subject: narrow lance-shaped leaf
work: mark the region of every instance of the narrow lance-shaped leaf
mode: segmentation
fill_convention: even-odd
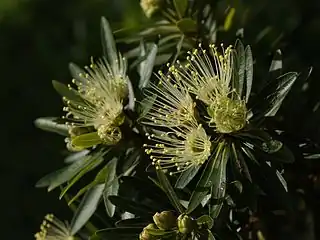
[[[166,193],[169,199],[173,205],[179,213],[183,213],[184,211],[184,209],[180,202],[180,201],[174,190],[166,176],[162,169],[159,167],[160,169],[157,170],[157,175],[161,185],[163,189]]]
[[[188,0],[173,0],[174,5],[180,19],[181,18],[184,16],[188,6]]]
[[[59,134],[63,136],[67,136],[69,135],[68,131],[68,127],[66,124],[62,124],[57,122],[57,118],[53,117],[42,117],[44,118],[39,118],[35,120],[35,126],[45,131],[53,132]]]
[[[280,50],[278,49],[275,54],[275,56],[274,56],[270,66],[269,71],[271,75],[271,79],[275,78],[279,76],[280,76],[282,69],[282,54]]]
[[[97,239],[102,240],[100,239],[107,240],[111,239],[120,240],[126,240],[137,239],[139,238],[139,234],[142,232],[142,228],[140,227],[121,227],[119,228],[113,228],[103,229],[96,232],[95,235],[98,237],[96,238],[92,238],[91,236],[91,239]]]
[[[73,153],[68,156],[64,159],[64,162],[68,164],[75,162],[80,159],[88,155],[90,151],[88,150],[84,150],[82,151]]]
[[[69,69],[71,73],[72,77],[83,84],[86,84],[87,83],[87,79],[85,77],[85,72],[79,67],[75,64],[74,63],[70,63],[69,65]]]
[[[128,94],[128,103],[125,107],[125,109],[129,110],[134,111],[135,105],[135,98],[134,91],[132,83],[129,78],[127,78]]]
[[[98,205],[102,195],[105,185],[106,184],[100,184],[93,187],[86,193],[79,206],[71,222],[71,232],[73,235],[79,231],[86,223],[94,213]]]
[[[140,63],[140,75],[139,88],[142,89],[148,86],[149,81],[152,73],[155,60],[157,54],[158,48],[156,44],[152,44],[145,60]]]
[[[68,203],[68,205],[72,204],[72,202],[79,198],[82,195],[89,189],[96,185],[100,184],[105,183],[105,179],[107,174],[110,169],[108,167],[109,162],[106,166],[99,171],[95,178],[92,182],[88,184],[79,191],[78,192]],[[94,165],[92,166],[88,166],[91,167],[91,168],[97,166],[97,164],[100,162],[93,162]],[[110,185],[106,185],[105,188],[110,187],[110,186],[112,182],[108,184]],[[112,179],[115,181],[117,181],[117,179]],[[71,184],[70,182],[69,186]],[[92,169],[87,169],[90,170]]]
[[[275,91],[268,96],[267,100],[270,101],[270,107],[268,111],[266,112],[265,116],[275,116],[279,109],[284,99],[287,95],[298,76],[298,74],[294,72],[292,72],[284,75],[283,75],[277,79],[277,87]]]
[[[218,173],[217,164],[215,163],[219,162],[222,154],[223,148],[225,143],[224,142],[220,142],[217,146],[215,151],[211,156],[209,159],[205,169],[204,170],[199,181],[198,181],[197,185],[190,198],[189,205],[188,204],[187,214],[191,213],[194,209],[195,210],[205,197],[214,183],[213,184],[212,178],[214,175]]]
[[[210,208],[210,213],[211,217],[216,218],[217,218],[219,214],[222,207],[223,201],[224,196],[225,198],[226,186],[226,177],[227,173],[226,172],[226,168],[229,157],[229,153],[231,149],[229,149],[228,145],[225,145],[223,150],[221,154],[220,162],[218,167],[218,172],[212,178],[213,185],[211,191],[211,198],[217,203],[211,204]]]
[[[62,97],[66,97],[69,101],[70,100],[77,102],[83,102],[83,100],[78,93],[74,89],[70,88],[63,84],[57,81],[53,80],[52,83],[54,88]]]
[[[67,186],[62,189],[59,198],[61,199],[68,190],[79,180],[87,173],[95,168],[100,165],[103,160],[103,155],[106,153],[104,152],[100,152],[96,154],[91,156],[88,156],[88,160],[86,165],[82,166],[81,170],[68,182]]]
[[[131,213],[142,217],[149,217],[153,215],[155,210],[153,207],[155,206],[148,206],[146,205],[130,199],[118,196],[109,196],[109,201],[110,199],[111,203],[118,207],[120,209]],[[160,209],[156,209],[157,212]]]
[[[187,186],[188,183],[192,180],[199,170],[200,168],[200,166],[192,166],[185,171],[181,173],[175,185],[176,188],[181,189],[182,189]]]
[[[88,133],[77,136],[73,138],[72,139],[72,144],[77,147],[82,149],[89,148],[102,143],[102,141],[97,132],[90,132],[92,133]]]
[[[247,46],[245,50],[245,67],[246,85],[246,102],[248,102],[250,95],[252,87],[253,77],[253,63],[252,52],[250,46]]]
[[[106,165],[105,170],[105,180],[104,178],[105,184],[105,188],[103,192],[103,194],[104,202],[107,213],[109,217],[113,217],[115,210],[115,205],[112,204],[108,198],[109,196],[113,195],[117,195],[119,188],[119,183],[118,179],[116,175],[116,168],[118,159],[114,158]]]
[[[114,70],[118,63],[117,62],[118,56],[114,39],[109,23],[104,16],[101,19],[101,34],[103,50],[104,54],[107,58],[109,63],[110,63],[112,70],[113,68]]]
[[[78,173],[86,163],[88,159],[88,157],[84,157],[82,158],[81,158],[77,161],[55,172],[49,174],[42,178],[37,182],[36,187],[48,187],[48,191],[50,191],[64,183],[68,181]]]
[[[237,90],[237,94],[238,92],[239,96],[242,96],[244,82],[245,68],[245,52],[244,47],[241,41],[239,40],[237,40],[235,44],[236,55],[235,64],[236,62],[237,71],[235,71],[235,74],[237,74],[237,77],[235,78],[235,82],[234,84]]]

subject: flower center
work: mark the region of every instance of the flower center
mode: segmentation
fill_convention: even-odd
[[[210,123],[214,123],[216,128],[217,132],[224,133],[230,133],[235,132],[241,130],[245,126],[246,122],[246,115],[247,111],[244,100],[232,99],[228,98],[230,97],[224,96],[220,96],[222,97],[217,97],[215,101],[208,108],[208,114],[210,115],[211,119]]]

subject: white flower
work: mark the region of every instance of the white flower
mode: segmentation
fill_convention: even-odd
[[[171,127],[178,126],[182,124],[186,124],[189,122],[195,122],[194,113],[195,104],[193,100],[188,92],[187,88],[179,81],[177,81],[169,75],[165,75],[160,71],[158,76],[160,81],[158,85],[151,85],[151,91],[149,91],[149,104],[153,105],[144,118],[143,123],[154,126],[158,126]],[[156,94],[156,99],[153,101],[152,95],[152,94]]]
[[[71,99],[64,97],[64,100],[67,106],[63,108],[67,113],[64,118],[71,127],[89,128],[93,127],[97,131],[99,136],[103,140],[109,141],[109,138],[115,138],[108,133],[113,133],[117,127],[121,125],[124,121],[123,110],[123,101],[127,95],[128,91],[127,84],[126,68],[127,68],[126,62],[119,54],[119,59],[116,61],[119,65],[111,67],[105,59],[102,59],[95,64],[93,63],[88,67],[85,68],[87,72],[81,73],[72,81],[75,85],[76,89],[68,85],[69,89],[77,94],[79,98]]]
[[[240,130],[245,126],[247,111],[245,102],[232,86],[232,82],[234,74],[233,72],[235,67],[233,62],[235,50],[230,46],[226,49],[222,48],[222,54],[220,54],[214,45],[210,45],[210,54],[199,45],[199,49],[192,50],[187,58],[187,63],[183,66],[178,60],[177,64],[169,69],[177,81],[183,82],[183,85],[200,100],[204,102],[207,106],[208,113],[210,117],[210,125],[214,125],[217,131],[221,133],[230,133]]]
[[[40,232],[36,233],[35,235],[35,239],[38,240],[75,240],[76,238],[71,234],[71,230],[68,224],[61,221],[55,217],[51,214],[47,214],[40,228]]]
[[[153,145],[144,145],[146,148],[146,153],[150,155],[154,165],[158,165],[165,169],[174,167],[178,170],[175,172],[180,172],[184,171],[190,167],[194,166],[201,165],[207,160],[211,153],[211,144],[210,140],[201,124],[199,125],[191,124],[193,125],[183,125],[180,127],[175,128],[170,131],[156,131],[152,134],[147,134],[148,138],[156,143]],[[170,174],[174,173],[173,170]]]

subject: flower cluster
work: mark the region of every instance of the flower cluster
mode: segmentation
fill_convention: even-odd
[[[127,66],[126,60],[119,54],[119,57],[116,61],[117,65],[113,66],[110,66],[106,59],[101,59],[96,63],[92,62],[90,66],[85,68],[86,72],[79,72],[72,81],[76,88],[76,89],[69,85],[68,84],[69,90],[73,92],[78,97],[70,99],[66,96],[63,98],[66,105],[67,106],[62,109],[68,113],[63,117],[68,125],[70,126],[70,133],[71,137],[77,136],[79,132],[86,132],[88,128],[96,130],[99,137],[104,144],[116,144],[121,138],[121,133],[119,126],[124,122],[123,107],[123,102],[128,93],[126,70]]]
[[[205,130],[212,127],[217,134],[230,134],[241,130],[246,124],[247,111],[245,102],[232,86],[234,66],[233,58],[235,51],[231,45],[225,49],[222,46],[222,53],[219,53],[216,46],[210,44],[210,54],[199,45],[199,48],[190,52],[184,63],[178,61],[172,65],[168,65],[169,69],[168,74],[158,73],[159,83],[156,85],[152,85],[148,95],[156,94],[156,98],[149,97],[152,107],[144,118],[143,123],[153,127],[152,133],[147,133],[148,138],[154,142],[151,145],[145,144],[147,154],[149,154],[154,164],[163,168],[169,168],[176,167],[178,172],[184,171],[192,166],[201,165],[209,158],[212,149],[210,138]],[[197,104],[204,105],[207,109],[205,115],[197,109]],[[208,119],[204,127],[201,122],[201,118]]]
[[[41,225],[40,230],[40,232],[36,233],[35,236],[36,240],[73,240],[77,239],[72,235],[70,228],[68,224],[63,222],[58,219],[52,214],[45,215],[45,219]]]

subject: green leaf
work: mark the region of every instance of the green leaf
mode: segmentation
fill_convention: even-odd
[[[216,240],[216,239],[212,233],[211,230],[208,229],[207,232],[208,230],[208,240]]]
[[[230,9],[227,16],[226,17],[224,23],[224,31],[228,31],[231,28],[233,20],[235,15],[236,9],[234,8],[230,8]]]
[[[121,220],[115,223],[116,227],[127,227],[131,226],[131,227],[135,226],[136,227],[140,227],[142,228],[148,225],[149,223],[149,221],[145,219],[138,217],[134,218],[133,218]]]
[[[101,38],[103,50],[103,52],[107,59],[109,64],[111,65],[111,68],[114,72],[115,68],[117,71],[119,67],[118,59],[119,59],[112,31],[108,22],[105,17],[102,17],[101,20]]]
[[[66,164],[70,164],[75,162],[80,159],[85,157],[91,152],[88,150],[81,150],[83,151],[73,153],[67,156],[64,160],[64,161]]]
[[[87,79],[85,78],[85,74],[86,74],[84,70],[79,67],[75,64],[73,63],[69,63],[69,69],[72,76],[72,77],[83,84],[87,84]]]
[[[235,56],[236,59],[235,60],[237,69],[238,70],[234,72],[238,75],[235,78],[234,86],[239,96],[242,96],[243,89],[244,85],[245,67],[245,52],[244,47],[241,41],[239,40],[237,40],[235,44],[236,53]]]
[[[77,91],[71,88],[69,88],[65,85],[57,81],[53,80],[52,83],[54,88],[62,97],[66,97],[69,101],[70,100],[78,102],[83,102],[83,100],[80,96]]]
[[[277,79],[277,83],[276,84],[277,87],[275,91],[269,95],[267,99],[270,103],[270,107],[268,111],[266,112],[265,116],[275,116],[281,105],[284,99],[287,95],[298,76],[298,74],[294,72],[292,72],[281,76]]]
[[[72,204],[72,202],[79,198],[82,195],[89,189],[96,185],[103,183],[105,183],[106,174],[107,175],[109,170],[108,165],[110,162],[105,166],[105,167],[100,170],[93,181],[81,189],[68,203],[68,205]],[[88,171],[84,171],[83,170],[83,174],[80,175],[77,179],[73,179],[74,181],[70,183],[67,187],[67,188],[62,191],[62,195],[67,190],[86,173],[86,172],[92,170],[92,169],[93,166],[89,166],[91,167],[91,169],[84,169]],[[96,165],[97,167],[97,162],[94,162],[93,164],[95,168]],[[105,186],[106,188],[110,186],[111,184],[112,183],[108,183],[110,184]],[[115,181],[117,181],[117,179],[112,179]]]
[[[70,226],[71,230],[71,234],[73,235],[79,231],[86,223],[94,213],[98,205],[104,190],[105,186],[105,184],[100,184],[91,188],[85,195],[80,204],[80,205],[75,213]]]
[[[69,130],[67,125],[66,124],[62,124],[57,122],[58,118],[54,117],[43,117],[35,120],[34,125],[35,123],[35,126],[45,131],[53,132],[59,134],[63,136],[68,136],[69,134],[68,130]]]
[[[174,190],[166,176],[162,169],[160,168],[161,169],[157,169],[157,174],[158,178],[163,190],[164,190],[168,197],[170,201],[178,212],[181,213],[185,212],[184,211],[184,209],[180,202],[180,201]]]
[[[151,95],[147,96],[143,98],[143,99],[140,103],[140,112],[139,116],[138,121],[141,121],[146,115],[152,107],[157,97],[156,93]]]
[[[134,91],[132,83],[129,78],[125,79],[127,80],[128,94],[128,102],[126,106],[124,107],[127,111],[128,110],[134,111],[135,107],[135,98]]]
[[[139,238],[139,234],[141,233],[143,229],[139,227],[121,227],[119,228],[113,228],[103,229],[96,232],[95,235],[101,238],[102,239],[109,240],[113,239],[118,240],[128,240],[137,239]]]
[[[201,166],[192,166],[185,171],[181,173],[175,185],[175,188],[182,189],[187,186],[188,183],[192,180],[199,170]]]
[[[116,175],[116,168],[118,159],[114,158],[107,164],[104,170],[104,176],[103,176],[105,183],[105,188],[103,192],[103,194],[104,202],[107,213],[109,217],[113,217],[115,211],[115,207],[108,198],[109,196],[118,194],[119,187],[119,183],[118,179]]]
[[[223,154],[222,154],[224,147],[225,142],[220,142],[216,148],[215,153],[213,153],[209,159],[205,169],[204,170],[199,180],[195,189],[192,193],[189,203],[187,211],[187,214],[189,214],[201,203],[204,198],[208,193],[211,187],[215,184],[213,181],[214,176],[219,173],[219,167],[218,169],[219,164],[222,160],[221,158]]]
[[[253,77],[253,61],[252,52],[250,46],[247,46],[245,50],[245,67],[246,85],[246,102],[248,102],[250,95],[252,87]]]
[[[110,199],[111,203],[120,208],[121,210],[126,211],[139,216],[144,216],[149,217],[153,215],[155,210],[150,207],[152,206],[148,206],[137,202],[130,199],[118,196],[109,196],[109,201]]]
[[[284,163],[293,163],[295,161],[295,157],[291,150],[285,145],[283,145],[281,149],[276,152],[268,154],[265,158],[271,161],[278,161]]]
[[[72,138],[72,144],[78,148],[84,149],[89,148],[102,143],[102,141],[98,134],[98,132],[93,132],[89,133],[83,134],[82,135]]]
[[[99,152],[91,156],[88,156],[88,160],[86,165],[82,166],[82,168],[77,175],[73,177],[66,187],[63,189],[62,190],[59,197],[61,199],[68,190],[82,177],[87,173],[97,167],[103,160],[103,155],[107,152]]]
[[[174,5],[177,13],[180,19],[181,18],[184,16],[188,6],[188,0],[173,0]]]
[[[212,218],[208,215],[204,215],[202,216],[197,219],[196,220],[197,224],[200,225],[207,225],[207,228],[210,229],[213,227],[214,222]]]
[[[146,59],[140,63],[140,75],[139,88],[142,89],[148,86],[151,75],[153,71],[153,67],[155,62],[155,59],[157,54],[158,48],[156,44],[152,44],[148,53],[147,54]]]
[[[84,157],[82,158],[81,158],[77,161],[61,169],[49,174],[42,178],[36,183],[36,187],[48,187],[48,191],[51,191],[62,184],[68,181],[78,173],[86,164],[88,160],[88,157]]]
[[[275,54],[275,56],[274,56],[269,69],[270,74],[272,74],[272,79],[276,77],[279,77],[281,73],[283,64],[282,61],[282,54],[280,50],[278,49]]]
[[[181,32],[186,33],[193,33],[197,31],[197,23],[193,20],[190,18],[186,18],[179,20],[176,24],[178,28],[179,28]]]
[[[225,145],[223,150],[221,154],[220,153],[219,165],[217,166],[218,172],[212,176],[212,180],[213,184],[211,191],[211,199],[215,200],[217,202],[215,203],[210,205],[210,216],[214,218],[217,218],[219,214],[223,204],[223,200],[225,196],[226,188],[226,183],[227,179],[226,178],[227,172],[226,168],[230,153],[230,149],[228,145]]]

